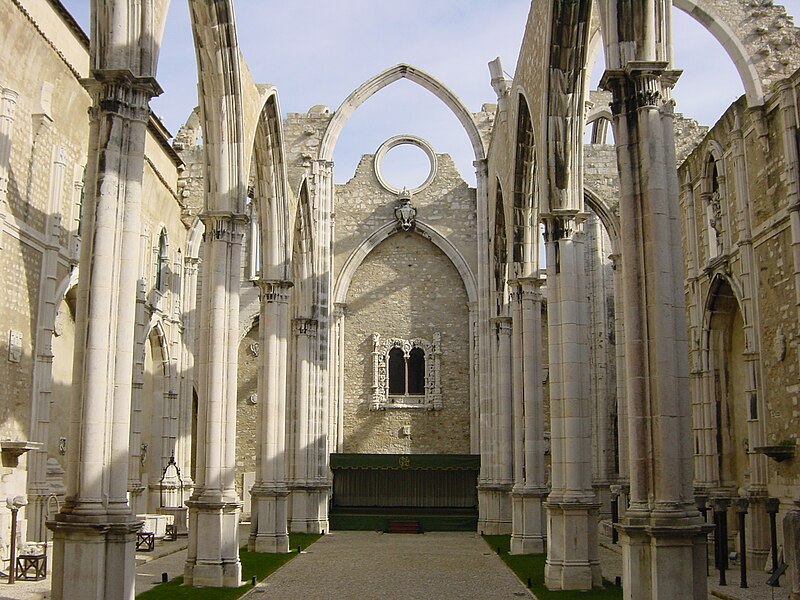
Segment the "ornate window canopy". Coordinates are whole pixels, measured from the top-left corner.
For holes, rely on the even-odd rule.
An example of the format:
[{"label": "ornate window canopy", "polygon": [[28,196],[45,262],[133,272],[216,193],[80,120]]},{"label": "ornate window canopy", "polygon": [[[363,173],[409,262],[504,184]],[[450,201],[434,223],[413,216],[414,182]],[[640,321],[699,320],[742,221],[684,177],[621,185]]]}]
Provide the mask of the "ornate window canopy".
[{"label": "ornate window canopy", "polygon": [[433,333],[433,341],[417,338],[408,340],[394,337],[384,339],[377,333],[373,333],[373,394],[369,410],[380,410],[390,408],[418,408],[436,410],[442,409],[440,364],[441,348],[441,333]]}]

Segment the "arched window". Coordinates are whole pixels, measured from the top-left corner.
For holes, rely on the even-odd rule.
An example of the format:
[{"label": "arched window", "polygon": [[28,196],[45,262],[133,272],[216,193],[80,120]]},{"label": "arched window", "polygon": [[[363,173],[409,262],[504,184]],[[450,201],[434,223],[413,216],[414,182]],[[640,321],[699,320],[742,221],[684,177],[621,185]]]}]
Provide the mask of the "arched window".
[{"label": "arched window", "polygon": [[388,360],[389,396],[425,396],[425,351],[418,347],[412,348],[406,357],[402,348],[394,347],[389,351]]},{"label": "arched window", "polygon": [[395,338],[382,339],[376,332],[373,336],[374,348],[374,392],[370,409],[375,410],[389,408],[422,408],[437,409],[441,408],[440,374],[440,354],[441,334],[435,333],[432,342],[417,338],[410,340]]},{"label": "arched window", "polygon": [[159,238],[156,266],[155,264],[156,273],[155,289],[163,293],[166,289],[167,272],[169,267],[168,260],[168,241],[166,229],[162,229]]}]

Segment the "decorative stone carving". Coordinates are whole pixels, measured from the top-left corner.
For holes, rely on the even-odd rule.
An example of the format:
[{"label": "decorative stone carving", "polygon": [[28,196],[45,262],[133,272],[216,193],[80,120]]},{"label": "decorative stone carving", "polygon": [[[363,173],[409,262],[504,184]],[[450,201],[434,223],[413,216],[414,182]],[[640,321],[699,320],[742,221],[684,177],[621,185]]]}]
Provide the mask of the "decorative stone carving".
[{"label": "decorative stone carving", "polygon": [[[440,360],[441,354],[441,334],[437,332],[433,334],[431,342],[418,338],[407,340],[399,338],[389,338],[382,340],[380,334],[372,333],[373,345],[373,395],[369,410],[378,410],[390,408],[419,408],[437,410],[442,409],[441,378]],[[425,382],[424,395],[394,395],[389,393],[389,377],[388,372],[389,352],[396,347],[402,349],[405,358],[408,359],[412,350],[417,347],[425,353]]]},{"label": "decorative stone carving", "polygon": [[411,193],[405,188],[403,188],[398,197],[400,203],[395,209],[395,214],[398,220],[399,225],[403,231],[407,231],[415,227],[415,218],[418,210],[411,205]]},{"label": "decorative stone carving", "polygon": [[18,363],[21,361],[22,351],[22,332],[14,330],[9,330],[8,335],[8,362]]},{"label": "decorative stone carving", "polygon": [[254,342],[249,345],[249,349],[252,354],[254,357],[258,357],[259,355],[260,350],[260,346],[259,342]]},{"label": "decorative stone carving", "polygon": [[258,394],[254,392],[249,395],[247,399],[248,404],[255,405],[258,403]]},{"label": "decorative stone carving", "polygon": [[781,362],[785,359],[787,350],[786,345],[786,337],[783,331],[782,326],[778,326],[775,336],[774,343],[774,353],[776,362]]}]

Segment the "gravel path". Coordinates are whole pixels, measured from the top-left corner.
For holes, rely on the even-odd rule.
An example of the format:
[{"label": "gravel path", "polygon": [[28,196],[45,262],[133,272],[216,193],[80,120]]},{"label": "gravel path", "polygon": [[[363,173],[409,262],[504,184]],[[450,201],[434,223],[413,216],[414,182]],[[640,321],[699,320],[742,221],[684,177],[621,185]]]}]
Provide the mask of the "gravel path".
[{"label": "gravel path", "polygon": [[385,600],[475,599],[484,600],[526,598],[534,597],[476,533],[433,532],[420,535],[341,531],[326,535],[255,588],[244,597],[250,600],[266,599],[273,600],[328,600],[332,599]]}]

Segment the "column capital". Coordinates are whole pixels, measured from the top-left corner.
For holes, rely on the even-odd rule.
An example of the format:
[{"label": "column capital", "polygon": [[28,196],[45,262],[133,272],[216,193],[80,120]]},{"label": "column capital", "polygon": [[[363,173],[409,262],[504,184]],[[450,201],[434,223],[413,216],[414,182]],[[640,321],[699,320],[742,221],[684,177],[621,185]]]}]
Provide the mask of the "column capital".
[{"label": "column capital", "polygon": [[642,108],[665,109],[670,113],[674,103],[671,98],[671,91],[683,71],[668,68],[669,64],[665,61],[629,61],[623,69],[612,69],[606,70],[601,79],[599,87],[613,93],[613,99],[610,105],[613,115],[617,115],[634,112]]},{"label": "column capital", "polygon": [[292,320],[292,327],[294,335],[299,336],[315,337],[318,329],[318,322],[316,319],[308,318],[297,318]]},{"label": "column capital", "polygon": [[208,211],[200,214],[199,218],[205,227],[205,231],[203,235],[204,239],[210,239],[224,241],[231,243],[241,243],[245,232],[245,227],[249,221],[245,214],[240,214],[227,211]]},{"label": "column capital", "polygon": [[495,326],[496,330],[499,335],[511,335],[512,329],[512,324],[513,320],[512,317],[501,316],[490,319],[491,324]]},{"label": "column capital", "polygon": [[133,120],[147,123],[150,116],[149,102],[151,98],[160,95],[163,91],[154,77],[137,77],[128,69],[96,69],[91,71],[91,77],[80,81],[92,97],[93,101],[92,113],[110,113]]},{"label": "column capital", "polygon": [[508,281],[511,288],[511,299],[520,302],[530,301],[533,302],[542,302],[544,298],[541,289],[545,284],[545,279],[537,277],[521,277]]},{"label": "column capital", "polygon": [[265,280],[257,280],[253,283],[259,287],[261,301],[267,303],[279,303],[288,304],[289,298],[289,291],[294,286],[293,282],[286,280]]},{"label": "column capital", "polygon": [[587,214],[574,210],[565,210],[542,215],[541,219],[545,227],[544,236],[546,242],[556,242],[564,239],[568,239],[572,238],[580,232],[583,223],[586,219]]},{"label": "column capital", "polygon": [[19,94],[14,90],[7,88],[0,88],[0,112],[0,118],[13,119]]},{"label": "column capital", "polygon": [[334,163],[332,160],[322,159],[316,159],[312,161],[313,169],[314,174],[329,174],[334,167]]},{"label": "column capital", "polygon": [[333,310],[333,315],[336,319],[345,317],[346,313],[347,305],[346,303],[340,303],[336,302],[338,303],[334,303]]}]

